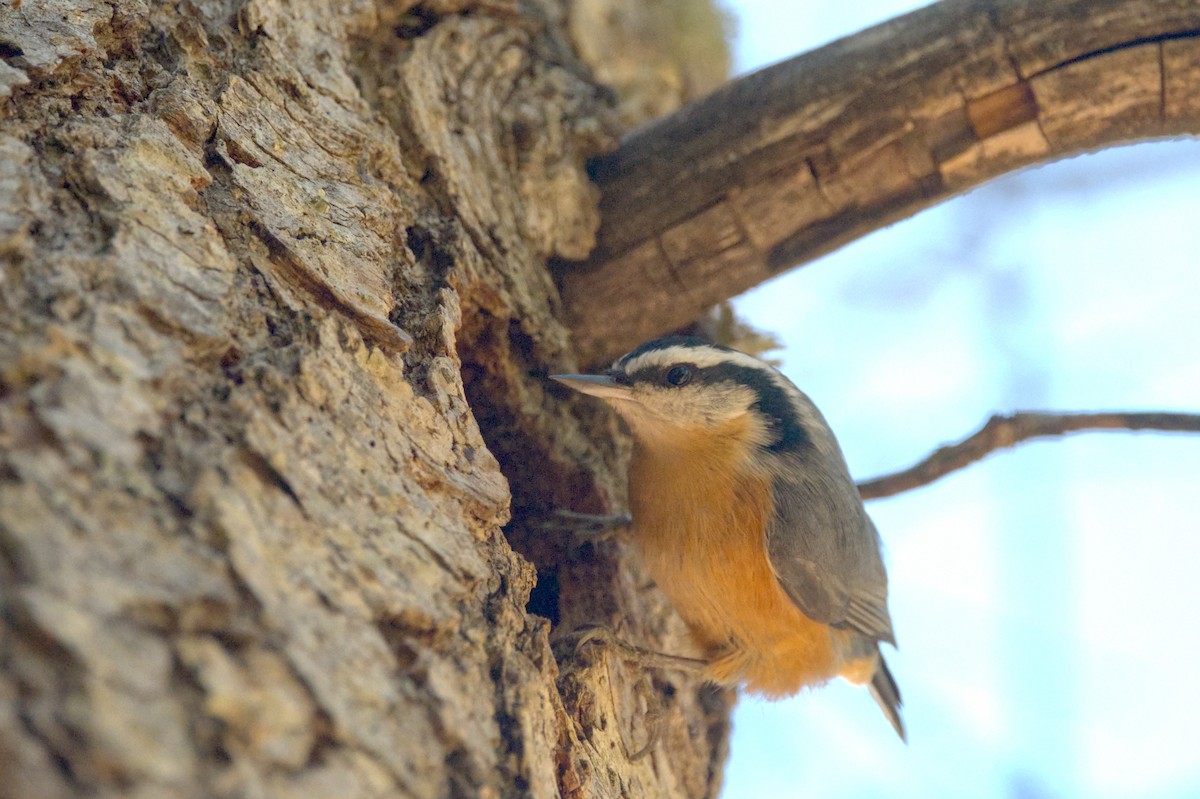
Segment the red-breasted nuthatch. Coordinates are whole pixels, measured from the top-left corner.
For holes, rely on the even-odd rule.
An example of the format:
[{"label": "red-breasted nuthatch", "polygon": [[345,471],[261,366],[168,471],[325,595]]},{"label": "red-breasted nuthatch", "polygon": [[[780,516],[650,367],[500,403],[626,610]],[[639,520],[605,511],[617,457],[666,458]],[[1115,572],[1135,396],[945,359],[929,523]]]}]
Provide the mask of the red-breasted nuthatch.
[{"label": "red-breasted nuthatch", "polygon": [[834,435],[812,401],[776,369],[748,355],[694,338],[672,337],[647,342],[617,360],[604,375],[557,375],[552,378],[582,393],[604,399],[626,420],[635,440],[628,485],[635,538],[645,567],[687,625],[707,664],[703,672],[709,680],[776,699],[839,676],[866,685],[901,739],[905,738],[899,690],[879,650],[880,641],[896,645],[887,604],[887,580],[877,530],[867,514]]}]

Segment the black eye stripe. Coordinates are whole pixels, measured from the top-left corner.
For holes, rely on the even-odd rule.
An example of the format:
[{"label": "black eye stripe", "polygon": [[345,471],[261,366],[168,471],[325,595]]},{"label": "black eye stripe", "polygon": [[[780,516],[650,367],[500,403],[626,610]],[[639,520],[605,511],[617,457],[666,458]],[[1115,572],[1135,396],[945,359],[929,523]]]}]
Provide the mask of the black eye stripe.
[{"label": "black eye stripe", "polygon": [[797,418],[787,393],[769,374],[761,369],[729,363],[724,363],[699,370],[697,380],[705,384],[727,382],[745,386],[754,392],[757,400],[750,406],[766,417],[777,437],[768,448],[773,451],[800,449],[809,444],[809,437]]},{"label": "black eye stripe", "polygon": [[692,364],[674,364],[667,366],[648,366],[626,376],[618,370],[626,384],[651,383],[660,386],[671,387],[668,376],[672,369],[682,366],[690,368],[691,376],[687,382],[700,385],[712,385],[722,383],[730,383],[746,387],[754,393],[756,398],[751,407],[765,417],[776,439],[767,448],[773,451],[794,450],[807,446],[810,442],[808,434],[800,424],[787,393],[764,369],[740,365],[726,362],[702,368]]},{"label": "black eye stripe", "polygon": [[[622,380],[629,384],[642,383],[650,383],[666,386],[681,386],[695,381],[700,374],[704,371],[694,364],[686,363],[679,363],[666,366],[652,366],[644,367],[630,374],[624,376]],[[679,383],[672,382],[671,377],[673,373],[678,377],[682,374],[675,370],[686,370],[688,376]]]},{"label": "black eye stripe", "polygon": [[691,382],[693,374],[693,369],[690,365],[684,364],[679,364],[667,370],[665,376],[666,382],[672,386],[681,387]]},{"label": "black eye stripe", "polygon": [[619,369],[612,368],[607,370],[606,370],[604,374],[618,384],[627,386],[632,385],[636,378],[627,374]]}]

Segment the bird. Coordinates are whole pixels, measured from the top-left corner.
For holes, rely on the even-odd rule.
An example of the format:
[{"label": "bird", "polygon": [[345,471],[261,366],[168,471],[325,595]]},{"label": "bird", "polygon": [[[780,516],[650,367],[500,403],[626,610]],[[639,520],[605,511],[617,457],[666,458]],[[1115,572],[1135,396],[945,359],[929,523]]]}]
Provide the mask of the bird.
[{"label": "bird", "polygon": [[[694,337],[673,336],[647,341],[616,360],[603,374],[551,374],[553,380],[606,403],[624,419],[634,442],[628,477],[633,540],[645,568],[683,620],[702,658],[695,659],[708,681],[774,699],[789,696],[839,677],[867,687],[900,739],[906,740],[900,691],[880,650],[881,644],[897,645],[888,606],[888,584],[879,534],[866,511],[834,433],[812,400],[775,368],[753,356]],[[659,655],[683,664],[690,658]]]}]

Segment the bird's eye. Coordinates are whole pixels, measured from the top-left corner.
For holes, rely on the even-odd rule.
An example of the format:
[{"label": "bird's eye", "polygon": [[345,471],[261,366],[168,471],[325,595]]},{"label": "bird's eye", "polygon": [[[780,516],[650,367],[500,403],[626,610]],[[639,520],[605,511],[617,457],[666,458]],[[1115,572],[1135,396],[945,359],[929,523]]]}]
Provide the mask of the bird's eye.
[{"label": "bird's eye", "polygon": [[692,378],[692,370],[689,366],[683,365],[677,365],[668,370],[666,374],[666,380],[670,385],[678,387],[688,384]]}]

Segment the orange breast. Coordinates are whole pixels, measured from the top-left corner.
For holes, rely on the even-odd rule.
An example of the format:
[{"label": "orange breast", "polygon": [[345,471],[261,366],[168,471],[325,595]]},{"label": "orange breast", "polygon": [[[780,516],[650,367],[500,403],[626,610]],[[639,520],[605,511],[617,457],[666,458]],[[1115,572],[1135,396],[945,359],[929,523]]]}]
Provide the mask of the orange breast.
[{"label": "orange breast", "polygon": [[769,482],[744,468],[748,444],[736,428],[723,435],[694,436],[694,446],[678,445],[669,457],[637,447],[630,472],[631,500],[636,536],[647,569],[692,631],[696,642],[711,660],[708,677],[723,685],[745,684],[749,690],[771,697],[790,695],[805,686],[828,681],[844,668],[839,653],[849,635],[806,618],[780,587],[767,557],[764,526],[771,509]]}]

